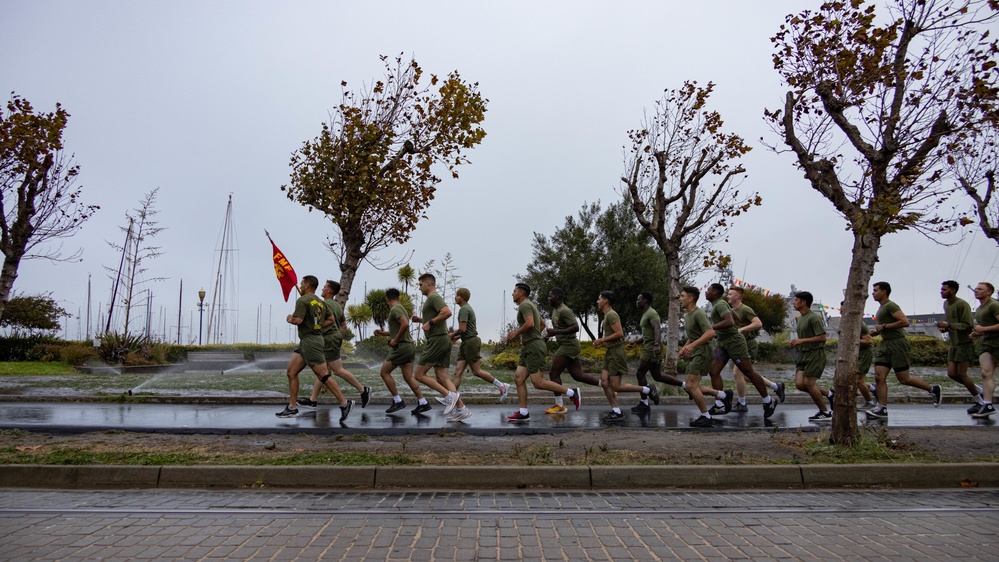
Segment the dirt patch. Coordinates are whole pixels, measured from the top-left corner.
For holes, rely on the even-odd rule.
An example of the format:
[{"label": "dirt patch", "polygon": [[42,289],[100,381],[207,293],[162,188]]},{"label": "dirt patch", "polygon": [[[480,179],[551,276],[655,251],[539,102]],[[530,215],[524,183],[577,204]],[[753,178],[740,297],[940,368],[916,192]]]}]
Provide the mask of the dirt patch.
[{"label": "dirt patch", "polygon": [[[39,455],[39,462],[74,462],[74,451],[96,455],[105,454],[124,455],[122,462],[141,462],[161,464],[295,464],[298,457],[306,464],[329,463],[333,464],[408,463],[451,466],[484,465],[492,466],[561,465],[763,464],[850,462],[999,462],[999,443],[992,428],[914,428],[865,432],[863,442],[852,450],[828,446],[828,432],[722,432],[606,430],[596,434],[584,431],[554,435],[481,437],[459,434],[397,436],[343,435],[324,436],[306,435],[186,435],[104,432],[64,436],[18,431],[0,432],[0,463],[24,462],[24,455]],[[59,453],[59,459],[44,460],[44,456]]]}]

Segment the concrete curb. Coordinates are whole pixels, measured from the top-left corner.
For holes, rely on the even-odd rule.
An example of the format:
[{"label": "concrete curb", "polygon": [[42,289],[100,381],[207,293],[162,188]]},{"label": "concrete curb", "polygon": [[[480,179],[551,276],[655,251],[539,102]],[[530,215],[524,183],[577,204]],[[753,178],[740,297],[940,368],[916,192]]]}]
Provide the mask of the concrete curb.
[{"label": "concrete curb", "polygon": [[550,466],[389,466],[385,467],[291,466],[145,466],[109,465],[70,466],[58,465],[5,465],[0,468],[0,488],[122,488],[250,488],[254,487],[316,489],[399,488],[461,490],[541,488],[546,489],[734,489],[757,488],[784,489],[888,487],[893,488],[932,488],[999,487],[999,463],[955,463],[951,464],[759,465],[579,466],[570,467]]}]

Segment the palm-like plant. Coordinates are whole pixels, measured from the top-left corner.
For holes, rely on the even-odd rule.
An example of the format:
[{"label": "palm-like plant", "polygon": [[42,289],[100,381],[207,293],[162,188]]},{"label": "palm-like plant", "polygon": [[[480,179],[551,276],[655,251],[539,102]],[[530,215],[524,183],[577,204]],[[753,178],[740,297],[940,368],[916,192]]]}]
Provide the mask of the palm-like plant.
[{"label": "palm-like plant", "polygon": [[364,339],[363,332],[363,327],[372,321],[373,313],[370,307],[365,303],[347,305],[347,313],[348,323],[355,328],[361,339]]},{"label": "palm-like plant", "polygon": [[398,269],[397,275],[398,277],[398,281],[404,285],[404,292],[408,294],[410,284],[416,282],[416,271],[408,263]]}]

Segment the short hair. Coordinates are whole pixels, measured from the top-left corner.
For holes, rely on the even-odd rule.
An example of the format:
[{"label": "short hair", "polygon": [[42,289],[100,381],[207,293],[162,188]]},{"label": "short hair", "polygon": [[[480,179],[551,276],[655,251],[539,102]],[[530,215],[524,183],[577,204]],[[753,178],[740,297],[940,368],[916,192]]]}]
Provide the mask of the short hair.
[{"label": "short hair", "polygon": [[651,305],[653,303],[654,297],[652,293],[647,291],[643,291],[639,293],[639,296],[643,298],[645,301]]},{"label": "short hair", "polygon": [[612,291],[608,290],[604,290],[599,293],[599,296],[603,298],[609,302],[613,305],[616,300],[616,295]]},{"label": "short hair", "polygon": [[721,284],[716,282],[717,283],[710,283],[709,288],[720,294],[726,293],[724,288]]},{"label": "short hair", "polygon": [[995,288],[992,283],[987,282],[983,281],[978,284],[986,285],[985,286],[989,289],[990,293],[990,294],[995,292]]},{"label": "short hair", "polygon": [[326,280],[325,284],[327,285],[334,294],[338,294],[341,289],[341,284],[335,281],[331,280]]},{"label": "short hair", "polygon": [[946,280],[941,283],[941,285],[953,289],[955,293],[959,290],[959,283],[953,280]]},{"label": "short hair", "polygon": [[301,280],[313,289],[318,288],[319,284],[317,277],[312,275],[305,275]]},{"label": "short hair", "polygon": [[398,300],[400,297],[400,291],[395,288],[390,288],[385,291],[385,295],[386,299],[391,300]]},{"label": "short hair", "polygon": [[681,292],[685,293],[691,296],[695,303],[698,299],[701,291],[697,287],[691,286],[686,286],[681,289]]},{"label": "short hair", "polygon": [[527,283],[519,282],[515,284],[515,288],[519,289],[525,293],[525,296],[529,297],[531,293],[532,289]]},{"label": "short hair", "polygon": [[565,295],[564,290],[558,287],[553,287],[555,288],[551,288],[549,292],[555,294],[558,299],[564,301],[565,297]]},{"label": "short hair", "polygon": [[795,298],[804,301],[807,306],[811,307],[813,300],[813,296],[810,292],[806,291],[799,291],[795,293]]},{"label": "short hair", "polygon": [[889,297],[891,293],[891,285],[887,282],[880,281],[873,284],[873,286],[879,288],[884,291]]},{"label": "short hair", "polygon": [[418,281],[424,281],[426,280],[434,284],[436,284],[436,279],[434,275],[430,273],[424,273],[419,276]]},{"label": "short hair", "polygon": [[456,290],[456,297],[460,297],[466,301],[470,300],[470,293],[469,289],[463,287]]},{"label": "short hair", "polygon": [[731,291],[735,291],[741,295],[742,296],[744,296],[745,291],[743,287],[739,286],[732,286],[728,289]]}]

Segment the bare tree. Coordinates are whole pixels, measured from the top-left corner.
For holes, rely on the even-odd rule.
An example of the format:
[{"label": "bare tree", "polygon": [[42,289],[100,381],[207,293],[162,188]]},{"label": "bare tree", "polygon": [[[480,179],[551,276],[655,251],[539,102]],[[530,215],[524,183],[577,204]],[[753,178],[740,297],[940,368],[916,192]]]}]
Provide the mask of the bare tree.
[{"label": "bare tree", "polygon": [[[150,240],[166,228],[159,227],[155,217],[159,211],[155,209],[155,202],[159,187],[145,194],[138,207],[127,213],[128,226],[119,227],[126,233],[126,241],[124,245],[108,242],[111,247],[123,254],[122,266],[117,270],[105,267],[108,273],[124,284],[121,302],[124,312],[123,336],[128,334],[133,309],[143,304],[135,302],[137,292],[142,285],[163,279],[162,277],[144,278],[144,274],[148,269],[147,261],[162,255],[161,247],[152,245]],[[112,314],[109,310],[109,327]],[[114,306],[112,298],[112,311]]]},{"label": "bare tree", "polygon": [[64,257],[60,246],[42,249],[41,245],[72,236],[99,207],[81,203],[81,188],[74,187],[80,168],[64,153],[62,136],[70,115],[58,103],[54,112],[44,114],[36,113],[27,100],[13,94],[4,112],[0,114],[0,191],[0,250],[3,254],[3,264],[0,270],[0,317],[2,317],[22,259],[41,258],[59,261],[78,259],[80,251]]},{"label": "bare tree", "polygon": [[972,144],[959,152],[955,161],[954,170],[957,181],[974,202],[974,211],[977,216],[979,226],[987,237],[999,244],[999,200],[996,196],[995,187],[995,179],[996,169],[999,164],[999,134],[995,127],[988,127],[972,140]]},{"label": "bare tree", "polygon": [[[625,153],[625,176],[621,178],[630,196],[635,215],[642,226],[653,238],[665,256],[668,269],[667,349],[663,364],[666,373],[675,374],[679,329],[679,298],[681,278],[720,259],[723,263],[728,259],[711,248],[725,239],[732,218],[761,203],[761,197],[755,193],[744,195],[738,191],[739,178],[746,172],[738,159],[751,150],[738,135],[722,132],[722,117],[715,111],[709,111],[704,107],[714,87],[712,82],[702,89],[693,82],[685,82],[681,88],[666,91],[651,115],[646,115],[639,129],[630,131],[631,146]],[[682,270],[681,257],[687,258],[688,270]]]},{"label": "bare tree", "polygon": [[764,114],[793,155],[812,188],[822,194],[844,218],[854,238],[839,340],[853,345],[839,345],[835,363],[835,392],[832,440],[846,446],[857,441],[854,392],[851,387],[865,299],[883,236],[909,228],[931,236],[954,227],[962,217],[946,204],[952,188],[943,181],[955,149],[987,119],[996,119],[996,44],[988,39],[987,23],[996,20],[996,0],[939,1],[935,0],[894,0],[880,13],[873,4],[858,1],[824,3],[818,10],[789,15],[774,39],[774,65],[789,88],[782,108]]}]

